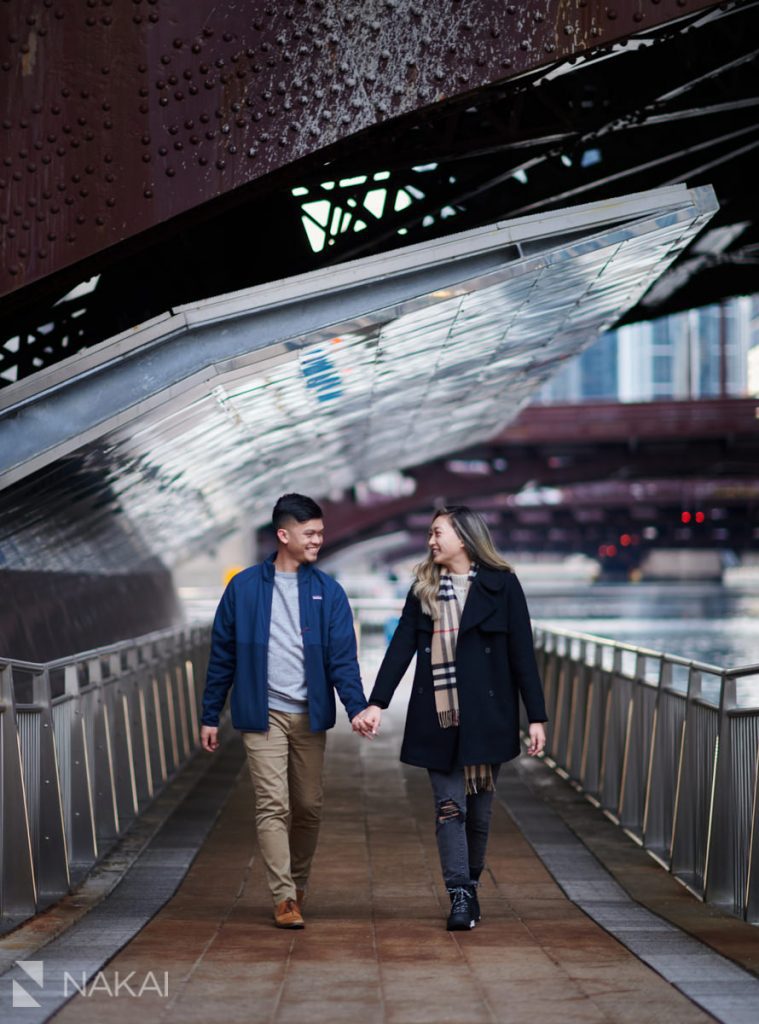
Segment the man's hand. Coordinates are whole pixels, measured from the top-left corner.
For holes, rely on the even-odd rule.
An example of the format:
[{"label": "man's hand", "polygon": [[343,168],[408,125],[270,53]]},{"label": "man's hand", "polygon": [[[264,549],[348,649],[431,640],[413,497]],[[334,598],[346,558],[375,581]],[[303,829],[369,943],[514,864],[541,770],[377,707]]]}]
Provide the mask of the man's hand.
[{"label": "man's hand", "polygon": [[378,733],[381,719],[381,709],[375,705],[371,705],[354,718],[351,723],[354,731],[369,739],[373,738]]},{"label": "man's hand", "polygon": [[212,754],[219,746],[218,731],[218,727],[206,725],[201,725],[200,739],[203,749]]},{"label": "man's hand", "polygon": [[527,752],[530,756],[536,756],[543,753],[546,743],[546,735],[543,723],[538,722],[529,724],[529,733],[530,741]]}]

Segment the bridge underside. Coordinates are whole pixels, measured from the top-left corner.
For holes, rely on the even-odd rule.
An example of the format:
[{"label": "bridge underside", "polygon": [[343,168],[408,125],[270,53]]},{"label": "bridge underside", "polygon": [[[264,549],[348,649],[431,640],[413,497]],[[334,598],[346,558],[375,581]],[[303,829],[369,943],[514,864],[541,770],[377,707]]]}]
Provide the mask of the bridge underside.
[{"label": "bridge underside", "polygon": [[[325,0],[295,7],[164,3],[92,6],[79,13],[24,1],[7,14],[2,98],[7,153],[0,183],[0,228],[7,257],[0,288],[5,337],[0,339],[0,586],[6,610],[34,572],[54,575],[50,622],[73,595],[108,577],[150,580],[127,591],[139,619],[141,587],[163,619],[173,613],[168,568],[240,527],[264,522],[273,496],[291,488],[334,496],[380,472],[413,467],[487,440],[507,424],[556,367],[615,323],[755,289],[753,182],[756,178],[755,65],[759,4],[682,0],[611,8],[594,0],[511,5],[475,0],[452,19],[447,3],[344,5]],[[104,601],[92,597],[84,617],[97,624]],[[124,634],[117,625],[85,641],[102,643]]]},{"label": "bridge underside", "polygon": [[296,489],[324,497],[384,472],[423,463],[497,434],[561,362],[593,342],[660,276],[716,211],[713,191],[679,186],[617,200],[518,219],[187,307],[18,383],[0,398],[0,486],[6,484],[0,522],[0,550],[7,571],[109,574],[156,572],[216,543],[237,528],[265,523],[277,494]]},{"label": "bridge underside", "polygon": [[[227,5],[162,0],[160,11],[126,6],[81,17],[23,0],[8,15],[2,98],[6,154],[0,178],[0,233],[7,256],[0,280],[0,386],[25,377],[179,305],[513,217],[683,181],[714,185],[721,208],[709,232],[687,250],[669,274],[627,311],[628,318],[641,319],[759,289],[754,184],[759,174],[755,87],[759,4],[685,1],[611,6],[593,0],[549,1],[513,5],[473,0],[452,19],[448,3],[337,5],[331,2],[286,6]],[[69,290],[94,275],[98,282],[85,294]]]}]

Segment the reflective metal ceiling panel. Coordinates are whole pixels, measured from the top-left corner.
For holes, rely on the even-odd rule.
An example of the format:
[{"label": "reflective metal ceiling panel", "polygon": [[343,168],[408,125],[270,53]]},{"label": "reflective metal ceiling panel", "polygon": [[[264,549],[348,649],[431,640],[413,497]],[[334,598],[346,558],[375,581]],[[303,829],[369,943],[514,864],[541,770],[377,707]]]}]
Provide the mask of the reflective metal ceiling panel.
[{"label": "reflective metal ceiling panel", "polygon": [[[323,497],[384,471],[422,463],[491,436],[505,426],[560,362],[582,350],[638,300],[716,210],[712,190],[673,187],[650,194],[641,206],[640,197],[587,206],[584,233],[574,210],[557,220],[556,213],[493,226],[532,251],[499,249],[490,237],[491,263],[465,279],[455,257],[435,260],[435,278],[388,305],[381,269],[392,267],[393,255],[349,265],[351,317],[342,319],[346,296],[336,294],[342,268],[335,268],[333,294],[321,276],[311,296],[307,287],[296,296],[298,324],[308,323],[308,302],[333,298],[335,310],[314,321],[314,330],[271,337],[268,344],[219,350],[204,372],[186,370],[192,350],[183,349],[183,373],[157,387],[98,425],[80,420],[89,445],[70,450],[99,480],[101,502],[91,527],[117,515],[131,526],[107,557],[131,559],[137,549],[174,562],[244,522],[265,523],[276,495],[292,489]],[[202,346],[198,323],[215,324],[229,343],[245,330],[261,288],[181,311],[182,328],[169,324],[168,335],[186,346]],[[26,557],[43,561],[52,537],[43,518],[23,546]],[[110,378],[114,411],[122,362],[102,357],[100,389]],[[134,350],[143,360],[141,383],[154,365],[158,332]],[[66,480],[67,496],[74,498],[82,482],[75,471]],[[46,495],[46,477],[54,468],[36,473],[36,494]],[[51,386],[50,403],[78,377]],[[0,440],[14,408],[0,412]],[[478,247],[458,249],[469,260]],[[546,229],[546,216],[552,218],[554,238]],[[87,535],[85,514],[77,527]],[[367,261],[375,274],[361,271]]]}]

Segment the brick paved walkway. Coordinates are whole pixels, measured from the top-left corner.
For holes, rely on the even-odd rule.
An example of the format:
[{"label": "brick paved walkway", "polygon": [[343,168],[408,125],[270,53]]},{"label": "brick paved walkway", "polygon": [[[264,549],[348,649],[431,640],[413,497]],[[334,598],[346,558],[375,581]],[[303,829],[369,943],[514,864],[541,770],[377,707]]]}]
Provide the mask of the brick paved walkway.
[{"label": "brick paved walkway", "polygon": [[439,877],[430,794],[425,772],[402,767],[396,760],[403,701],[386,720],[381,738],[371,744],[356,738],[342,725],[330,736],[325,817],[305,913],[308,927],[300,933],[275,930],[252,824],[252,793],[244,773],[176,895],[104,969],[106,980],[134,972],[135,985],[150,971],[161,977],[168,971],[168,999],[151,992],[139,998],[111,998],[104,992],[72,999],[54,1019],[65,1024],[117,1024],[146,1020],[180,1024],[212,1021],[317,1024],[343,1021],[367,1024],[518,1022],[535,1018],[562,1024],[593,1022],[693,1024],[712,1019],[629,951],[567,899],[501,805],[495,805],[488,874],[482,885],[483,922],[470,933],[447,933],[444,928],[447,898]]}]

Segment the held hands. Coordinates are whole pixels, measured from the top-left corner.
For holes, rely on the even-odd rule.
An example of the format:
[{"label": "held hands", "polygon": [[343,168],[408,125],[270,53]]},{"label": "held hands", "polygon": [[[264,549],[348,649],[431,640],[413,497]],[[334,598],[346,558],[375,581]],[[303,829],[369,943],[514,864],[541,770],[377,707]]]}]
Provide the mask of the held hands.
[{"label": "held hands", "polygon": [[529,724],[529,744],[526,752],[531,756],[536,756],[543,753],[546,743],[546,736],[544,724],[539,722]]},{"label": "held hands", "polygon": [[373,739],[377,734],[379,730],[381,718],[381,709],[375,705],[371,705],[352,719],[351,723],[353,731],[358,733],[368,739]]}]

